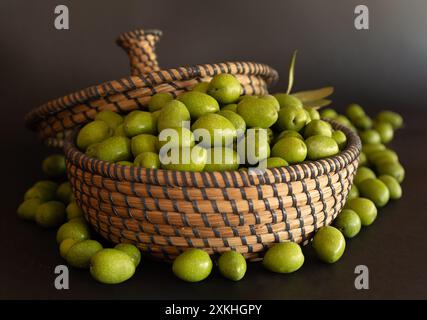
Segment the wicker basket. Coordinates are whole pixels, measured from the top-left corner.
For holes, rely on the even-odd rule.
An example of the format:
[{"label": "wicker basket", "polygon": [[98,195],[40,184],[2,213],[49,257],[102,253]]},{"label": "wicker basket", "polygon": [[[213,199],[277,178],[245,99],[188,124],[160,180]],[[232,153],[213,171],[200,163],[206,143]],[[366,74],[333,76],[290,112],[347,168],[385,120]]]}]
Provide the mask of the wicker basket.
[{"label": "wicker basket", "polygon": [[160,92],[172,92],[175,96],[202,81],[207,81],[214,75],[220,73],[232,73],[241,81],[245,94],[267,94],[267,85],[277,80],[277,72],[266,65],[249,62],[232,62],[202,65],[165,70],[159,70],[153,46],[161,34],[157,31],[144,32],[140,30],[127,33],[121,36],[118,42],[129,54],[133,76],[91,87],[48,103],[32,111],[27,117],[28,126],[38,131],[42,139],[49,145],[60,146],[64,143],[68,176],[73,188],[75,197],[90,224],[104,237],[115,243],[124,242],[134,243],[143,251],[155,257],[165,260],[170,260],[189,247],[201,248],[212,254],[233,250],[240,252],[248,259],[255,260],[261,257],[264,250],[275,242],[290,241],[306,243],[317,228],[331,223],[345,203],[357,166],[361,145],[358,136],[350,130],[331,121],[334,128],[343,130],[348,140],[347,147],[338,155],[327,159],[279,168],[269,169],[257,174],[242,170],[230,172],[183,172],[147,169],[117,165],[90,158],[78,150],[75,145],[76,127],[94,118],[97,112],[105,109],[121,112],[144,108],[153,93]]},{"label": "wicker basket", "polygon": [[158,92],[170,92],[175,96],[190,89],[199,82],[208,81],[215,75],[221,73],[230,73],[236,76],[242,84],[243,94],[254,95],[267,94],[267,85],[277,81],[278,75],[276,71],[267,65],[251,62],[229,62],[182,67],[164,70],[159,70],[157,60],[154,51],[154,45],[161,35],[160,31],[149,31],[137,30],[122,34],[116,42],[127,51],[130,59],[132,76],[90,87],[51,101],[35,109],[26,115],[26,126],[37,131],[42,141],[51,146],[62,147],[65,136],[71,132],[76,126],[93,120],[97,113],[103,110],[111,110],[116,112],[125,113],[137,109],[145,109],[151,96]]}]

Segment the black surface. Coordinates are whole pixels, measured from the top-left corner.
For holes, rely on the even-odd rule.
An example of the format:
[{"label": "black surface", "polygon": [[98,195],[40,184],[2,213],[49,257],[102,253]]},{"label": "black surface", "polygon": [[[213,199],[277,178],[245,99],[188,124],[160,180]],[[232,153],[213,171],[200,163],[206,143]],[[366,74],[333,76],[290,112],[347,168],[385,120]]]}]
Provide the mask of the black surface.
[{"label": "black surface", "polygon": [[[71,31],[56,31],[53,27],[53,9],[57,2],[1,1],[0,6],[1,125],[0,130],[2,182],[1,186],[2,204],[1,223],[0,298],[50,299],[91,298],[117,298],[167,299],[186,298],[255,299],[338,298],[353,299],[376,298],[427,298],[427,276],[424,270],[427,263],[426,168],[425,84],[427,79],[425,64],[426,43],[423,33],[427,24],[424,18],[427,6],[421,1],[411,1],[411,7],[403,1],[376,1],[371,3],[371,30],[357,33],[353,27],[353,11],[357,1],[269,1],[262,2],[250,1],[216,1],[211,3],[196,1],[124,1],[116,2],[94,1],[64,1],[71,9]],[[268,63],[279,70],[282,77],[277,89],[286,85],[285,70],[293,48],[301,49],[297,67],[296,88],[307,89],[330,84],[336,86],[335,107],[341,110],[346,103],[358,100],[372,114],[386,106],[403,113],[407,127],[398,132],[393,146],[398,152],[407,174],[403,185],[404,197],[382,209],[376,222],[348,243],[346,253],[338,263],[330,266],[318,262],[306,248],[306,263],[300,271],[291,275],[277,275],[265,271],[259,263],[250,264],[246,278],[237,284],[227,281],[215,273],[202,283],[194,284],[183,283],[173,276],[169,265],[144,259],[135,276],[123,285],[105,286],[92,280],[88,271],[72,269],[70,273],[70,291],[59,291],[54,288],[54,266],[65,263],[58,254],[54,231],[48,231],[17,219],[15,212],[24,192],[32,183],[41,178],[40,162],[50,151],[39,144],[35,136],[23,127],[23,115],[33,107],[52,98],[101,81],[117,78],[128,73],[127,58],[112,42],[119,33],[141,26],[161,28],[166,33],[157,47],[161,65],[168,66],[225,60],[245,59]],[[359,291],[354,288],[354,268],[362,263],[370,269],[370,290]]]}]

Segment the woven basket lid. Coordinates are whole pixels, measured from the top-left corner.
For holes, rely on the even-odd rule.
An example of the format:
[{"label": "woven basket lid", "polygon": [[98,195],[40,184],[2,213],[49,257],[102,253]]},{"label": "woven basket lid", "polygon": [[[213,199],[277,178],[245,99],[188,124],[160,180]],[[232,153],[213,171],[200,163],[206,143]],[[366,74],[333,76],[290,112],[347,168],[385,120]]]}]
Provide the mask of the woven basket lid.
[{"label": "woven basket lid", "polygon": [[235,75],[242,84],[243,94],[259,95],[268,93],[267,86],[278,80],[278,72],[267,65],[253,62],[227,62],[189,66],[167,69],[160,69],[155,51],[155,45],[163,33],[158,30],[144,30],[140,29],[121,34],[116,43],[125,50],[129,57],[131,69],[131,76],[106,82],[86,88],[50,101],[30,111],[25,118],[26,126],[32,130],[37,131],[42,141],[49,146],[62,147],[64,139],[74,128],[94,119],[97,113],[103,110],[109,110],[122,113],[129,112],[136,109],[145,109],[151,96],[158,92],[170,92],[175,96],[190,89],[198,83],[209,80],[215,75],[221,73],[229,73]]}]

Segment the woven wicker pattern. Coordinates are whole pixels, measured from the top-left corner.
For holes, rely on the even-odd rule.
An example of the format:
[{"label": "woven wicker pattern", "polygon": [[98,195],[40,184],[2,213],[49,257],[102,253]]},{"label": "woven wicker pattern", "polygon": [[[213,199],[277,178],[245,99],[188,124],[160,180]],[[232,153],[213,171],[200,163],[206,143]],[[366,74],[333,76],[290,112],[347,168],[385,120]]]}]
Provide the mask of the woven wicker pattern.
[{"label": "woven wicker pattern", "polygon": [[268,93],[266,86],[278,80],[278,73],[267,65],[251,62],[229,62],[182,67],[164,70],[159,70],[154,47],[160,36],[161,31],[149,31],[137,30],[122,34],[116,42],[127,51],[130,59],[132,76],[118,80],[110,81],[81,90],[51,101],[33,110],[26,115],[26,123],[29,128],[38,131],[40,138],[49,146],[62,147],[65,136],[75,127],[93,120],[97,113],[103,110],[110,110],[121,113],[126,113],[136,109],[145,109],[152,95],[158,92],[170,92],[175,96],[190,89],[199,82],[208,81],[215,75],[221,73],[231,73],[241,82],[243,89],[243,94],[260,95]]},{"label": "woven wicker pattern", "polygon": [[331,223],[345,203],[357,167],[361,144],[356,134],[337,123],[331,122],[336,129],[343,130],[349,139],[345,150],[337,156],[317,161],[279,168],[268,169],[257,174],[242,170],[229,172],[183,172],[145,169],[140,167],[129,167],[117,165],[90,158],[76,149],[72,136],[68,137],[65,149],[69,179],[76,198],[90,224],[104,237],[114,242],[132,242],[142,250],[160,259],[170,260],[189,247],[201,248],[212,254],[233,249],[239,251],[249,259],[257,259],[265,249],[274,243],[282,241],[306,242],[317,228]]}]

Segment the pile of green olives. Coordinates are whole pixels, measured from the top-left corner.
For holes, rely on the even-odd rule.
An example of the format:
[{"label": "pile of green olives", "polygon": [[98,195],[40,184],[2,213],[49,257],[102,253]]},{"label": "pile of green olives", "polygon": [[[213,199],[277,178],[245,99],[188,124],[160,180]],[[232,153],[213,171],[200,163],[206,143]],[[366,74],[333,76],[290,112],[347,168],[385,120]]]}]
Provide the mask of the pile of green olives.
[{"label": "pile of green olives", "polygon": [[334,130],[328,122],[321,120],[318,112],[313,108],[304,106],[299,99],[289,94],[281,93],[273,95],[256,96],[242,95],[242,86],[234,76],[229,74],[218,74],[208,83],[200,83],[190,90],[175,97],[170,93],[165,92],[155,93],[149,102],[147,110],[135,110],[123,116],[111,111],[101,111],[94,120],[82,127],[77,136],[76,143],[78,148],[89,156],[101,160],[129,166],[137,166],[152,169],[164,169],[184,171],[228,171],[263,165],[268,168],[284,166],[310,160],[317,160],[338,154],[347,144],[346,134],[339,130]]}]

